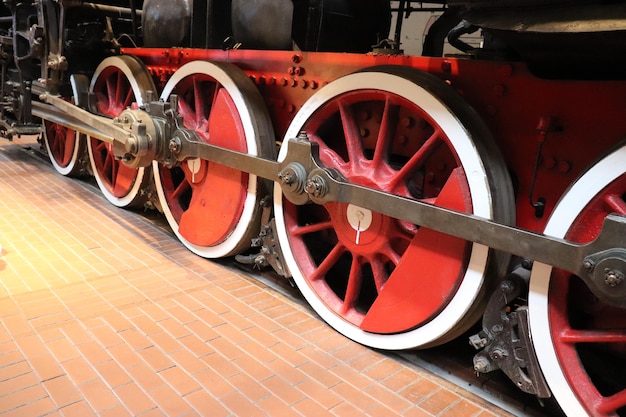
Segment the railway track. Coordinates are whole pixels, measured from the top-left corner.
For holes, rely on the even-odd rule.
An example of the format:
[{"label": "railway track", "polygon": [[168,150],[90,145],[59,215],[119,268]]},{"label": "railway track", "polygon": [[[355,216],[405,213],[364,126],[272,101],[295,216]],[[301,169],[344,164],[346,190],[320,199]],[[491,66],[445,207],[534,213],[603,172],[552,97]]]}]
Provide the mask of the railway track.
[{"label": "railway track", "polygon": [[[382,353],[410,367],[420,367],[457,386],[474,394],[499,408],[519,417],[560,417],[565,416],[555,401],[549,400],[541,402],[533,396],[522,392],[516,388],[504,374],[498,371],[488,374],[476,375],[471,363],[475,352],[467,341],[470,334],[477,333],[479,329],[473,328],[465,335],[443,345],[425,350],[395,351],[383,351]],[[298,290],[287,280],[279,276],[272,271],[260,270],[238,263],[232,257],[219,260],[205,261],[218,263],[224,267],[246,273],[248,277],[261,282],[293,301],[307,308],[311,314],[317,316],[316,312],[305,301]],[[14,141],[42,165],[50,165],[49,158],[39,145],[35,137],[23,137]],[[137,210],[136,215],[140,216],[176,241],[176,237],[162,215],[155,210],[141,212]],[[75,179],[96,195],[100,195],[100,189],[92,177]],[[49,175],[56,175],[51,170]]]}]

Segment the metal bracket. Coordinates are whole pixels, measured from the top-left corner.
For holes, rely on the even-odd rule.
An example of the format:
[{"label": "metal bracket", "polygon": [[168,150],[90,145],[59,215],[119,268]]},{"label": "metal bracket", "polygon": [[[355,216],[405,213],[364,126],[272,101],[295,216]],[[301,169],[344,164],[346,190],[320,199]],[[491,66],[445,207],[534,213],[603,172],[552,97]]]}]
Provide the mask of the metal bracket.
[{"label": "metal bracket", "polygon": [[526,306],[522,306],[511,312],[507,312],[512,303],[526,286],[529,278],[529,271],[523,267],[519,267],[503,280],[490,299],[483,317],[483,330],[478,334],[470,337],[470,344],[477,349],[484,349],[474,356],[474,369],[479,373],[488,373],[500,368],[522,391],[535,395],[541,398],[549,398],[551,394],[541,371],[534,352],[528,324],[528,310]]}]

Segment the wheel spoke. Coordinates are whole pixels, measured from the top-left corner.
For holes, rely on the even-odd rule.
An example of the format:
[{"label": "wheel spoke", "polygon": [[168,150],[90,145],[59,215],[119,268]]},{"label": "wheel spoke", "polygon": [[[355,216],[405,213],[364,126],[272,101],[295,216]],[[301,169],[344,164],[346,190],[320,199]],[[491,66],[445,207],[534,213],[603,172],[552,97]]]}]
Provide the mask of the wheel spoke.
[{"label": "wheel spoke", "polygon": [[319,232],[325,230],[332,229],[332,221],[326,221],[324,222],[314,223],[303,226],[299,226],[293,229],[291,232],[294,236],[302,236],[313,233]]},{"label": "wheel spoke", "polygon": [[576,344],[579,343],[626,343],[626,331],[622,330],[621,331],[617,330],[612,331],[608,330],[581,330],[565,329],[560,334],[560,340],[564,343]]},{"label": "wheel spoke", "polygon": [[345,297],[341,308],[340,313],[344,315],[355,309],[362,281],[362,266],[357,256],[353,256],[352,262],[348,279]]},{"label": "wheel spoke", "polygon": [[310,280],[313,281],[324,279],[325,276],[333,266],[339,262],[339,260],[345,252],[346,248],[341,244],[337,243],[325,258],[310,275]]},{"label": "wheel spoke", "polygon": [[203,124],[203,117],[210,114],[210,110],[205,107],[205,98],[201,83],[198,76],[193,76],[193,87],[192,92],[194,100],[194,106],[195,114],[193,119],[195,123],[195,127],[199,129]]},{"label": "wheel spoke", "polygon": [[609,206],[615,213],[619,214],[626,215],[626,202],[622,196],[617,194],[610,194],[606,196],[605,200]]},{"label": "wheel spoke", "polygon": [[397,174],[393,178],[390,182],[392,189],[397,187],[402,182],[408,178],[418,169],[422,166],[425,162],[444,142],[440,131],[436,130],[424,143],[416,153],[412,155],[410,159],[406,162]]},{"label": "wheel spoke", "polygon": [[604,415],[611,415],[622,408],[626,406],[626,389],[624,389],[619,392],[615,394],[608,397],[603,397],[599,402],[596,408],[598,412]]},{"label": "wheel spoke", "polygon": [[177,200],[181,198],[184,194],[190,190],[191,186],[191,185],[187,179],[184,179],[181,183],[176,186],[171,194],[170,194],[172,199]]},{"label": "wheel spoke", "polygon": [[[385,270],[385,265],[378,256],[374,258],[372,260],[371,258],[370,263],[372,270],[374,281],[376,288],[378,294],[380,294],[383,288],[389,277],[387,272]],[[399,261],[399,255],[394,252],[396,259],[391,261],[396,265]]]},{"label": "wheel spoke", "polygon": [[339,101],[339,107],[343,128],[343,132],[345,136],[345,142],[348,154],[348,162],[353,166],[363,159],[363,148],[362,146],[360,130],[357,124],[351,107],[342,101]]},{"label": "wheel spoke", "polygon": [[398,117],[400,106],[392,105],[389,98],[387,98],[384,109],[380,128],[376,144],[372,163],[375,167],[384,164],[391,149],[392,141],[394,137],[397,124],[398,124]]}]

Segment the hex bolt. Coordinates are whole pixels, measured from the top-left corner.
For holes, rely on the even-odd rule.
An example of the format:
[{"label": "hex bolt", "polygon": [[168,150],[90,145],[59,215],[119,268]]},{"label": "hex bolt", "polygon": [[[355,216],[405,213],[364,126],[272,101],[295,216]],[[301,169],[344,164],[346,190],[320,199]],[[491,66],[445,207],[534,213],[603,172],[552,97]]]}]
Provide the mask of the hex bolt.
[{"label": "hex bolt", "polygon": [[295,177],[292,173],[286,172],[281,172],[277,175],[283,185],[291,185],[295,181]]},{"label": "hex bolt", "polygon": [[182,147],[182,143],[180,138],[176,137],[174,137],[169,141],[168,148],[172,154],[177,155],[180,153]]},{"label": "hex bolt", "polygon": [[278,178],[281,184],[287,192],[298,194],[302,193],[305,184],[304,184],[307,174],[305,168],[301,164],[297,163],[291,163],[278,173]]},{"label": "hex bolt", "polygon": [[318,175],[313,175],[307,182],[305,188],[306,193],[315,197],[320,198],[326,195],[328,191],[328,187],[324,178]]},{"label": "hex bolt", "polygon": [[500,348],[495,348],[490,354],[491,359],[496,360],[503,358],[508,356],[508,352],[504,349]]},{"label": "hex bolt", "polygon": [[474,358],[474,370],[479,373],[489,373],[492,367],[491,362],[486,358],[482,356],[481,356]]},{"label": "hex bolt", "polygon": [[514,291],[516,286],[515,285],[511,280],[505,280],[500,284],[500,288],[505,294],[509,294],[513,292]]},{"label": "hex bolt", "polygon": [[583,261],[583,266],[587,271],[592,272],[595,266],[595,264],[592,260],[588,259],[587,259]]},{"label": "hex bolt", "polygon": [[608,268],[604,270],[605,275],[604,276],[604,281],[606,285],[613,288],[621,284],[624,280],[624,274],[620,271]]}]

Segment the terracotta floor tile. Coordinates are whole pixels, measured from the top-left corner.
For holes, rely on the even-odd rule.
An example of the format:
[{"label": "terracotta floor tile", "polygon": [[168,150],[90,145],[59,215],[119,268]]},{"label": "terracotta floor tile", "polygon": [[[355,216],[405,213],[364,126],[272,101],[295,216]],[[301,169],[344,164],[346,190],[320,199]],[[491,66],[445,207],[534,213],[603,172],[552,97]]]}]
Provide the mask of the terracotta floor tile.
[{"label": "terracotta floor tile", "polygon": [[469,402],[465,400],[462,400],[445,409],[444,413],[445,417],[472,417],[476,416],[480,413],[481,409],[476,405]]},{"label": "terracotta floor tile", "polygon": [[43,382],[43,384],[49,395],[58,408],[61,408],[74,403],[78,402],[82,400],[82,396],[76,387],[67,376],[62,376]]},{"label": "terracotta floor tile", "polygon": [[116,362],[113,360],[107,360],[109,361],[102,362],[94,366],[96,370],[109,387],[114,388],[121,385],[131,382],[131,379],[127,372]]},{"label": "terracotta floor tile", "polygon": [[154,372],[158,372],[163,370],[175,366],[174,362],[170,359],[160,350],[156,346],[151,346],[137,352]]},{"label": "terracotta floor tile", "polygon": [[258,381],[243,373],[241,373],[229,378],[229,383],[237,388],[238,391],[254,404],[270,395],[270,393],[263,385],[263,381]]},{"label": "terracotta floor tile", "polygon": [[438,414],[460,400],[458,395],[450,391],[445,389],[441,389],[418,403],[419,406],[429,412],[434,414]]},{"label": "terracotta floor tile", "polygon": [[7,410],[7,412],[2,414],[5,417],[15,417],[38,416],[48,415],[55,410],[55,405],[49,398],[45,397],[45,398],[36,399],[18,408]]},{"label": "terracotta floor tile", "polygon": [[316,402],[309,398],[306,398],[292,406],[293,408],[305,416],[328,417],[334,417],[333,414]]},{"label": "terracotta floor tile", "polygon": [[254,356],[244,355],[232,361],[237,366],[247,374],[256,379],[257,381],[261,381],[273,375],[275,373],[271,369],[259,362]]},{"label": "terracotta floor tile", "polygon": [[63,368],[72,381],[76,385],[80,385],[88,381],[96,379],[97,375],[93,368],[81,357],[77,357],[64,362],[61,364]]},{"label": "terracotta floor tile", "polygon": [[[15,377],[0,381],[0,397],[15,392],[31,387],[38,385],[40,382],[39,378],[32,372],[28,372],[21,375],[15,376]],[[0,379],[4,376],[1,367],[0,369]],[[1,399],[0,402],[1,405]]]},{"label": "terracotta floor tile", "polygon": [[284,402],[279,399],[275,397],[269,397],[257,403],[257,407],[259,407],[267,416],[276,417],[302,417],[303,415],[295,410],[292,406],[287,406]]},{"label": "terracotta floor tile", "polygon": [[166,383],[159,375],[146,365],[143,363],[126,369],[133,379],[144,391],[149,392],[158,388],[166,384]]},{"label": "terracotta floor tile", "polygon": [[114,390],[116,395],[120,398],[123,403],[130,411],[134,415],[139,415],[149,410],[155,409],[157,406],[155,402],[151,399],[148,396],[138,385],[133,382],[119,386]]},{"label": "terracotta floor tile", "polygon": [[56,377],[64,375],[65,373],[56,360],[50,353],[41,355],[35,357],[29,358],[29,363],[38,376],[41,381],[45,381]]},{"label": "terracotta floor tile", "polygon": [[148,336],[145,343],[151,342],[150,344],[155,346],[159,349],[167,354],[171,353],[184,348],[184,345],[177,341],[173,336],[159,328],[159,331]]},{"label": "terracotta floor tile", "polygon": [[280,376],[275,375],[263,381],[262,382],[263,386],[275,396],[279,398],[287,404],[292,405],[304,399],[305,395],[299,390]]},{"label": "terracotta floor tile", "polygon": [[105,383],[98,379],[84,383],[78,386],[78,388],[93,409],[98,413],[104,410],[115,406],[119,404],[118,399],[113,395],[111,390]]},{"label": "terracotta floor tile", "polygon": [[293,385],[297,384],[309,378],[309,376],[303,372],[298,368],[294,366],[279,358],[275,360],[267,363],[266,366],[270,369],[277,375],[284,379],[289,383]]},{"label": "terracotta floor tile", "polygon": [[217,400],[203,390],[199,390],[185,396],[185,400],[192,405],[192,406],[198,414],[202,416],[219,417],[227,417],[232,414]]},{"label": "terracotta floor tile", "polygon": [[12,410],[29,404],[37,400],[43,399],[48,397],[48,394],[41,385],[34,385],[36,386],[31,386],[18,391],[13,392],[2,397],[0,397],[3,410]]},{"label": "terracotta floor tile", "polygon": [[27,361],[23,360],[23,361],[12,363],[8,365],[0,367],[0,382],[9,381],[14,378],[27,374],[32,373],[32,370]]},{"label": "terracotta floor tile", "polygon": [[203,358],[209,355],[207,355],[199,358],[194,354],[188,350],[184,349],[173,352],[169,354],[169,358],[175,362],[179,367],[183,369],[188,373],[193,374],[201,371],[206,369],[208,365]]},{"label": "terracotta floor tile", "polygon": [[378,404],[377,400],[364,393],[358,389],[347,383],[343,382],[333,387],[332,386],[332,391],[337,395],[342,398],[348,399],[348,401],[360,410],[365,411],[372,408]]},{"label": "terracotta floor tile", "polygon": [[99,416],[97,417],[133,417],[133,416],[125,407],[121,405],[118,405],[113,407],[99,412]]},{"label": "terracotta floor tile", "polygon": [[176,366],[164,370],[158,373],[180,396],[184,396],[188,394],[201,389],[201,386],[187,373],[182,369]]},{"label": "terracotta floor tile", "polygon": [[96,417],[96,414],[86,401],[80,401],[80,402],[69,405],[60,409],[61,414],[65,417]]},{"label": "terracotta floor tile", "polygon": [[232,412],[232,415],[239,416],[259,416],[259,411],[257,406],[256,406],[246,398],[242,394],[238,392],[234,392],[220,399],[220,401],[226,408]]},{"label": "terracotta floor tile", "polygon": [[163,386],[149,392],[148,394],[151,398],[166,415],[177,416],[192,410],[192,406],[179,396],[173,389],[168,386]]},{"label": "terracotta floor tile", "polygon": [[78,349],[86,360],[93,366],[111,360],[110,356],[107,352],[100,344],[100,343],[94,340],[89,341],[84,343],[77,346]]},{"label": "terracotta floor tile", "polygon": [[310,398],[319,403],[319,405],[323,406],[326,411],[340,404],[344,400],[337,396],[332,390],[328,390],[328,388],[316,381],[311,379],[308,379],[296,385],[296,387]]}]

